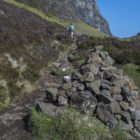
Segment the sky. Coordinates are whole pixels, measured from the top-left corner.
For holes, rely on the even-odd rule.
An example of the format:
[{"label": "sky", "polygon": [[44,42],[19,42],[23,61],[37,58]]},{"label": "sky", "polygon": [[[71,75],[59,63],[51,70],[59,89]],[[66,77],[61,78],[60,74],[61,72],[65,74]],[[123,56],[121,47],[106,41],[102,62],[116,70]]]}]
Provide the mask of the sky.
[{"label": "sky", "polygon": [[108,22],[110,26],[111,31],[114,36],[121,37],[129,37],[135,35],[139,32],[140,32],[140,0],[96,0],[98,8],[100,9],[101,14],[105,17]]}]

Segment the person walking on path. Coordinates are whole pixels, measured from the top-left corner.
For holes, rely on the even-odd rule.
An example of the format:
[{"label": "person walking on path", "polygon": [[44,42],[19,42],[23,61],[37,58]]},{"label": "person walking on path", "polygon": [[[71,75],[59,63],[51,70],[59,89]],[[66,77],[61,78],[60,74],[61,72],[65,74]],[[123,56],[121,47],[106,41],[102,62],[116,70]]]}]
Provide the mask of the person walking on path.
[{"label": "person walking on path", "polygon": [[68,28],[68,31],[71,38],[73,39],[74,37],[75,28],[73,24],[71,23]]}]

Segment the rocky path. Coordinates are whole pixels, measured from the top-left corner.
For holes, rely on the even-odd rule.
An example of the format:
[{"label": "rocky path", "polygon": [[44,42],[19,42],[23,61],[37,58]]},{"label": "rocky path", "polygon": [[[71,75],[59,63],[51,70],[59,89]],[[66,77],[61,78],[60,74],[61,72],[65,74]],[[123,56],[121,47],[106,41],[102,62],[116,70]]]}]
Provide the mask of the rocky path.
[{"label": "rocky path", "polygon": [[[63,77],[54,78],[56,77],[52,76],[48,70],[48,68],[46,68],[43,73],[40,80],[40,85],[37,90],[28,95],[21,100],[20,103],[14,104],[10,107],[2,111],[0,111],[0,140],[31,140],[32,138],[31,133],[27,131],[26,126],[26,122],[28,118],[27,116],[28,114],[29,109],[34,105],[36,99],[40,98],[43,93],[45,93],[45,91],[47,88],[48,87],[57,87],[61,84],[60,82],[62,78]],[[70,47],[64,51],[62,53],[61,51],[58,58],[55,63],[54,61],[53,63],[58,64],[63,64],[67,63],[68,66],[69,64],[67,60],[67,56],[70,50],[74,48],[75,45],[73,43],[72,47]],[[52,65],[52,63],[50,64]]]}]

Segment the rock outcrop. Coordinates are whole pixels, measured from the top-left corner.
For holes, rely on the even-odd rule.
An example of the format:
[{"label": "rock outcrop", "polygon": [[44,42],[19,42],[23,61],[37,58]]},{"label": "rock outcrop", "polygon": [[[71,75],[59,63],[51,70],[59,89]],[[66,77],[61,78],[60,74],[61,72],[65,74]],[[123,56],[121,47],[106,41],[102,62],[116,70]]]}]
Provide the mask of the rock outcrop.
[{"label": "rock outcrop", "polygon": [[39,9],[43,10],[45,13],[54,15],[62,19],[67,20],[79,20],[84,22],[105,33],[111,35],[111,34],[108,23],[105,18],[101,15],[99,10],[97,7],[96,1],[94,0],[52,0],[54,1],[50,0],[16,0],[22,2],[23,2],[30,5],[38,8]]},{"label": "rock outcrop", "polygon": [[85,61],[85,63],[80,66],[80,68],[75,70],[72,74],[70,80],[66,82],[62,82],[63,84],[58,88],[51,88],[46,90],[46,96],[42,100],[38,100],[37,103],[38,108],[43,112],[48,114],[52,116],[59,115],[63,112],[63,110],[70,106],[80,111],[81,112],[91,116],[96,116],[100,120],[110,127],[111,129],[117,126],[121,127],[120,129],[124,130],[127,135],[128,139],[134,138],[135,139],[140,139],[140,110],[137,110],[135,102],[138,96],[138,90],[134,83],[132,79],[127,76],[123,75],[123,71],[113,66],[114,60],[109,56],[107,52],[102,51],[102,46],[97,46],[90,54]]}]

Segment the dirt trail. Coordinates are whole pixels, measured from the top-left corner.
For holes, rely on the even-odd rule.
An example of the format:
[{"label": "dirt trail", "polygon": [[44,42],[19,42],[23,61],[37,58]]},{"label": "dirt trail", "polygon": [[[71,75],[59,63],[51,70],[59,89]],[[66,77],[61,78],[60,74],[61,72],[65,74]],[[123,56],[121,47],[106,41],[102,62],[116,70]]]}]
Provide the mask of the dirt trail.
[{"label": "dirt trail", "polygon": [[[35,100],[40,98],[42,94],[44,94],[47,87],[51,85],[52,86],[57,86],[61,84],[61,83],[59,82],[63,80],[58,79],[63,77],[59,77],[57,78],[51,75],[47,68],[46,68],[43,73],[40,80],[40,85],[39,85],[37,90],[28,95],[22,99],[19,103],[15,104],[8,108],[2,111],[0,111],[0,140],[31,140],[32,138],[31,134],[26,128],[26,121],[29,109],[35,104]],[[62,63],[68,63],[67,57],[69,52],[76,46],[73,43],[72,47],[70,47],[66,50],[62,52],[60,52],[59,56],[56,62],[57,63],[61,62]]]}]

